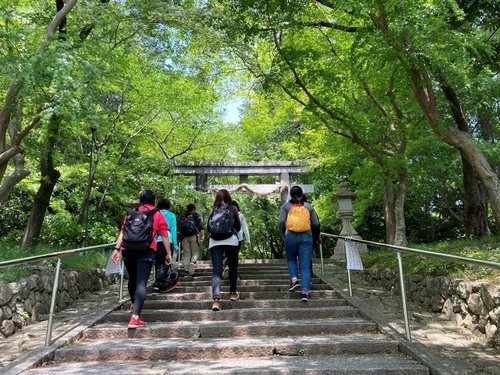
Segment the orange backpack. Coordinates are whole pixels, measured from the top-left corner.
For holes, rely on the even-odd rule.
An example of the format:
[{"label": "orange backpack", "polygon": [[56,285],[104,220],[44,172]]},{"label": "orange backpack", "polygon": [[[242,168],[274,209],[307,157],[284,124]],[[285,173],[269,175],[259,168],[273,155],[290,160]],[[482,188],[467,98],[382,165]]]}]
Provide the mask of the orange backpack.
[{"label": "orange backpack", "polygon": [[286,226],[289,231],[296,232],[306,232],[311,230],[311,224],[310,213],[308,209],[304,205],[298,204],[293,204],[291,209],[288,213],[286,221]]}]

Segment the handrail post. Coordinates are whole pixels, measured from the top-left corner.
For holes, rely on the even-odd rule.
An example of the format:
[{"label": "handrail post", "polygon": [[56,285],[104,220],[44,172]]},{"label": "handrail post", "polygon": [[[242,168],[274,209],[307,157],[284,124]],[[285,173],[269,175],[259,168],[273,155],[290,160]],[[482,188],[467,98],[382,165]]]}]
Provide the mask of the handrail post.
[{"label": "handrail post", "polygon": [[320,253],[321,269],[321,275],[323,276],[325,275],[324,270],[323,250],[322,244],[322,241],[321,232],[319,238],[320,239],[319,244]]},{"label": "handrail post", "polygon": [[353,295],[352,288],[352,284],[350,271],[351,270],[347,269],[348,282],[349,296],[352,297]]},{"label": "handrail post", "polygon": [[51,303],[46,335],[45,346],[50,346],[51,338],[52,334],[54,314],[57,295],[59,283],[60,272],[61,266],[61,258],[59,257],[57,262],[56,271],[54,279],[54,283],[52,293]]},{"label": "handrail post", "polygon": [[403,268],[401,253],[397,251],[398,269],[399,267],[400,284],[401,294],[403,309],[405,325],[405,329],[406,335],[407,340],[411,342],[411,336],[410,325],[407,307],[406,295],[404,279]]},{"label": "handrail post", "polygon": [[352,283],[350,270],[351,269],[347,268],[347,254],[346,241],[344,241],[344,249],[346,262],[347,274],[348,280],[348,284],[349,296],[351,297],[353,296],[352,287]]}]

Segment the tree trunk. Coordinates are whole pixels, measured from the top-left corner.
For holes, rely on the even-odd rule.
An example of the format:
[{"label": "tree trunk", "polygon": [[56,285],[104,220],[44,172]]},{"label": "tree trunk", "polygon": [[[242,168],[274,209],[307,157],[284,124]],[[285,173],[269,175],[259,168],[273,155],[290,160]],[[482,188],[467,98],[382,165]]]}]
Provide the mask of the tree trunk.
[{"label": "tree trunk", "polygon": [[50,204],[50,200],[55,186],[61,175],[59,171],[54,168],[53,157],[52,155],[57,135],[57,131],[60,119],[53,117],[50,123],[47,139],[45,142],[42,152],[40,164],[41,176],[41,182],[39,188],[35,197],[31,212],[22,241],[22,247],[30,248],[36,246],[39,237],[46,212]]},{"label": "tree trunk", "polygon": [[445,136],[445,141],[459,150],[463,156],[471,166],[471,167],[480,179],[487,193],[496,222],[497,232],[500,233],[500,180],[484,156],[475,144],[470,135],[467,134],[456,129],[449,129]]},{"label": "tree trunk", "polygon": [[491,235],[488,225],[488,211],[486,201],[486,196],[483,185],[478,179],[471,166],[466,159],[462,156],[463,177],[463,181],[465,196],[464,204],[465,208],[464,213],[465,231],[467,238],[479,238],[484,236]]},{"label": "tree trunk", "polygon": [[395,228],[395,232],[394,245],[403,246],[407,246],[406,229],[406,225],[404,213],[404,208],[407,190],[408,188],[408,175],[406,165],[399,175],[399,178],[397,188],[397,192],[395,198],[394,206]]},{"label": "tree trunk", "polygon": [[394,196],[394,192],[390,177],[385,176],[384,181],[384,218],[386,229],[386,244],[394,244],[396,228],[396,223],[394,202],[395,202]]},{"label": "tree trunk", "polygon": [[[461,154],[470,164],[485,188],[495,218],[497,230],[500,234],[500,179],[476,145],[469,133],[455,128],[447,127],[442,120],[435,93],[435,87],[429,76],[424,64],[418,64],[418,58],[412,54],[415,49],[409,42],[411,35],[407,35],[402,43],[394,38],[389,31],[388,23],[386,18],[384,1],[377,0],[378,15],[371,15],[374,24],[378,28],[389,45],[397,52],[402,65],[406,67],[415,97],[431,128],[437,137],[458,150]],[[451,106],[452,115],[457,123],[460,108],[448,94],[455,94],[445,91],[449,88],[444,81],[440,83],[444,93]]]},{"label": "tree trunk", "polygon": [[[0,188],[1,194],[0,198],[2,202],[6,199],[8,194],[12,189],[12,187],[26,176],[27,171],[17,171],[6,180],[4,180],[8,162],[21,152],[20,141],[33,129],[29,124],[25,129],[21,130],[22,134],[22,138],[8,147],[7,144],[7,133],[13,112],[16,108],[19,96],[23,88],[20,82],[22,77],[22,66],[18,73],[11,79],[8,90],[5,95],[3,105],[0,111]],[[62,22],[65,22],[66,16],[75,6],[78,0],[68,0],[66,4],[62,1],[56,0],[58,5],[64,5],[57,12],[47,26],[46,32],[44,37],[41,41],[38,50],[39,54],[43,54],[53,39]],[[33,126],[39,122],[37,121]]]},{"label": "tree trunk", "polygon": [[500,180],[493,169],[477,146],[469,133],[455,128],[443,126],[433,89],[426,71],[422,69],[411,68],[410,76],[413,90],[419,104],[427,118],[430,125],[436,136],[459,151],[464,159],[469,163],[471,167],[482,183],[487,193],[496,222],[497,231],[500,233]]}]

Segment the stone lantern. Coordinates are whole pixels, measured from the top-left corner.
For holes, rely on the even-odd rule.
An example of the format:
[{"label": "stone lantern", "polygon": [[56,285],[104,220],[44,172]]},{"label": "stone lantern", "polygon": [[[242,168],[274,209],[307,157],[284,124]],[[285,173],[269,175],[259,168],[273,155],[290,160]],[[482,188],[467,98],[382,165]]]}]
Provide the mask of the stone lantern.
[{"label": "stone lantern", "polygon": [[[333,195],[332,200],[337,205],[337,214],[341,221],[341,229],[340,236],[349,237],[360,239],[361,238],[353,227],[351,222],[354,211],[352,204],[353,200],[356,198],[356,194],[351,192],[346,188],[345,184],[341,183],[339,186],[339,190]],[[334,253],[331,258],[338,259],[345,259],[344,240],[339,239],[334,250]],[[366,244],[359,243],[355,243],[357,249],[360,252],[368,250]]]}]

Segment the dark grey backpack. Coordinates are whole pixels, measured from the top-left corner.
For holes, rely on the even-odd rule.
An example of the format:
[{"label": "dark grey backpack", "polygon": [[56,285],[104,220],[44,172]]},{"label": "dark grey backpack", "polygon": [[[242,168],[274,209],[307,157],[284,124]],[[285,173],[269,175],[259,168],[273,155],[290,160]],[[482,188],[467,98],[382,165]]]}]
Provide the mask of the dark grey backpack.
[{"label": "dark grey backpack", "polygon": [[234,218],[231,212],[227,206],[222,206],[220,207],[215,207],[212,211],[208,220],[208,231],[211,238],[215,240],[222,240],[230,238],[234,233]]}]

